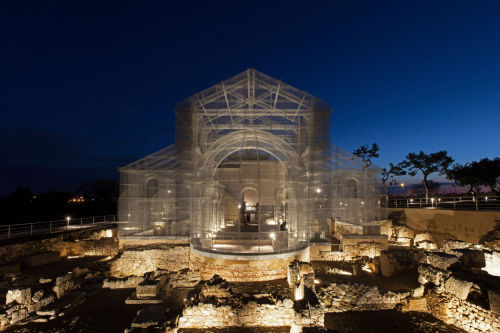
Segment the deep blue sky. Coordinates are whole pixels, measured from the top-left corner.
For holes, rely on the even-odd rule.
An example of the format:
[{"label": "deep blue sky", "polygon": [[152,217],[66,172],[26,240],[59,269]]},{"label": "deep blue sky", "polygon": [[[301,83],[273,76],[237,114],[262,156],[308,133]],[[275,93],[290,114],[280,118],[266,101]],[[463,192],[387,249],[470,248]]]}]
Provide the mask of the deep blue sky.
[{"label": "deep blue sky", "polygon": [[0,196],[20,185],[29,186],[36,192],[54,189],[71,190],[80,182],[94,178],[116,176],[116,168],[161,148],[173,142],[173,107],[180,100],[251,67],[282,80],[329,102],[333,108],[332,143],[349,151],[363,144],[377,142],[382,148],[377,164],[381,166],[401,161],[408,152],[423,150],[429,152],[445,149],[460,163],[500,155],[500,3],[496,1],[350,1],[262,1],[178,1],[174,2],[122,1],[5,1],[0,3],[0,108],[1,112],[0,133]]}]

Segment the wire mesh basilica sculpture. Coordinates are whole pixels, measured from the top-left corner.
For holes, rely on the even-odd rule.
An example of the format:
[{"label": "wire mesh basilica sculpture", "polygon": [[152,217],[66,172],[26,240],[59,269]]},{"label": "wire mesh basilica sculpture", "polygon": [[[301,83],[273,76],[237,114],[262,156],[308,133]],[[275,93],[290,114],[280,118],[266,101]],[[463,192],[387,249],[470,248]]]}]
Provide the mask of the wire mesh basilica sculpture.
[{"label": "wire mesh basilica sculpture", "polygon": [[144,236],[189,236],[191,248],[208,253],[251,254],[276,254],[297,251],[308,247],[311,242],[330,240],[330,222],[336,220],[362,226],[368,234],[376,231],[377,221],[381,219],[379,194],[375,177],[377,170],[365,167],[350,154],[330,144],[331,108],[327,103],[254,69],[250,69],[196,94],[176,106],[176,138],[174,144],[121,168],[120,177],[119,220],[129,222],[119,232]]}]

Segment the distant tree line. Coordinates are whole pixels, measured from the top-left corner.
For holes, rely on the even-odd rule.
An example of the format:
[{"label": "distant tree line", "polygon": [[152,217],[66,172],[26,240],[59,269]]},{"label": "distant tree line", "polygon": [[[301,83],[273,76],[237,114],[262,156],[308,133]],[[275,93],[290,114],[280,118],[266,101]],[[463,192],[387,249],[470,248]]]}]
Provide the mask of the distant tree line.
[{"label": "distant tree line", "polygon": [[[429,179],[430,175],[436,173],[440,175],[444,175],[456,184],[467,188],[469,194],[479,194],[484,186],[488,188],[496,195],[500,195],[500,158],[494,158],[492,159],[484,158],[479,161],[474,161],[464,164],[453,164],[454,159],[448,155],[447,150],[442,150],[437,152],[427,154],[422,151],[418,153],[409,153],[404,160],[396,164],[390,163],[388,167],[380,169],[381,182],[387,197],[389,196],[389,185],[398,185],[398,182],[393,177],[406,175],[415,176],[420,173],[423,177],[422,184],[414,186],[413,191],[418,194],[419,187],[423,187],[427,201],[431,192],[435,192],[439,187],[439,183]],[[363,161],[363,171],[373,165],[373,159],[378,158],[380,149],[378,145],[374,143],[371,147],[364,145],[358,148],[353,151],[353,158],[358,158]]]},{"label": "distant tree line", "polygon": [[118,191],[116,180],[102,179],[82,182],[73,192],[66,192],[54,191],[36,194],[28,187],[19,187],[11,193],[3,197],[0,197],[0,224],[9,224],[63,219],[67,216],[74,218],[92,216],[109,215],[116,214]]}]

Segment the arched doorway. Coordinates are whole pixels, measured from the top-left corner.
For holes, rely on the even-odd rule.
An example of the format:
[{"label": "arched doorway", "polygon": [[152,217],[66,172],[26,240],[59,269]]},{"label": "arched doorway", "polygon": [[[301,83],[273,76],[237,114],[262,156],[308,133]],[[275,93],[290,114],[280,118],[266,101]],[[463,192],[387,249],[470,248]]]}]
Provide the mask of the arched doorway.
[{"label": "arched doorway", "polygon": [[[307,182],[305,171],[292,147],[277,137],[265,132],[252,130],[235,132],[220,139],[201,157],[198,171],[199,181],[197,186],[201,186],[205,191],[195,191],[203,195],[193,200],[192,218],[200,223],[193,225],[192,234],[200,238],[192,237],[191,243],[199,249],[213,252],[234,253],[271,253],[293,251],[308,246],[310,211],[309,202],[302,194]],[[210,192],[217,188],[223,196],[216,205],[211,198]],[[214,221],[214,216],[221,216],[222,222]],[[224,228],[213,227],[222,224]]]}]

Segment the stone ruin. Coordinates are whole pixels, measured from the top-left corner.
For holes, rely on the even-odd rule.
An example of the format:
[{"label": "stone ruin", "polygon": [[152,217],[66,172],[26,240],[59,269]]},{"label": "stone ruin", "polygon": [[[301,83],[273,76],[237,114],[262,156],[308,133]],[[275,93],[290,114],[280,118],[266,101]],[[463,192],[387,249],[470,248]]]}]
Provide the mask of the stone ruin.
[{"label": "stone ruin", "polygon": [[[45,255],[33,254],[33,243],[26,245],[28,255],[22,260],[23,270],[4,274],[0,284],[2,303],[0,310],[0,328],[53,322],[69,315],[83,304],[93,302],[110,290],[124,291],[127,295],[120,301],[123,306],[138,309],[135,317],[130,319],[125,332],[141,332],[145,330],[159,332],[174,332],[192,329],[204,330],[243,327],[257,328],[270,327],[295,332],[326,329],[328,315],[358,313],[386,310],[426,314],[465,332],[495,332],[500,330],[500,260],[498,242],[490,235],[480,244],[472,244],[454,239],[442,239],[426,232],[416,232],[403,225],[388,225],[386,229],[388,237],[386,242],[360,241],[357,246],[346,242],[340,252],[320,249],[306,261],[293,260],[286,269],[286,279],[255,282],[228,281],[217,275],[205,279],[199,271],[189,269],[189,246],[185,244],[146,244],[118,246],[116,240],[100,241],[98,235],[88,236],[94,244],[106,244],[106,249],[95,248],[92,253],[113,254],[91,264],[73,267],[69,272],[55,276],[35,276],[25,272],[25,265],[45,264],[61,257],[49,252]],[[47,247],[48,241],[42,241],[43,250],[53,250],[62,244]],[[410,276],[412,281],[396,288],[405,276]],[[77,248],[71,242],[65,241],[65,248]],[[20,245],[16,245],[19,255],[23,250]],[[81,258],[85,258],[85,252],[78,252]]]}]

